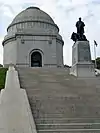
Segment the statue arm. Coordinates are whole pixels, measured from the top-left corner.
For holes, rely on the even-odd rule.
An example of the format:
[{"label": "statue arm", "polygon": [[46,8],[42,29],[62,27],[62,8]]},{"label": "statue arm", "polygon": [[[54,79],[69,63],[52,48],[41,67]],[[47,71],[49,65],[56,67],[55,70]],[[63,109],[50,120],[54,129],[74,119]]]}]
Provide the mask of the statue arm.
[{"label": "statue arm", "polygon": [[78,21],[76,24],[76,27],[78,27]]}]

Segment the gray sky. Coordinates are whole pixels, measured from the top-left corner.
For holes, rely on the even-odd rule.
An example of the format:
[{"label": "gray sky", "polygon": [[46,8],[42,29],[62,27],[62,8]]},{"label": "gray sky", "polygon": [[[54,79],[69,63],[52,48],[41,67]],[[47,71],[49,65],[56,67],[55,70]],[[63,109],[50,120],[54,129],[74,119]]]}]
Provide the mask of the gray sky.
[{"label": "gray sky", "polygon": [[[72,59],[72,48],[73,42],[70,38],[71,35],[73,31],[76,32],[76,29],[75,24],[79,17],[83,17],[82,18],[85,23],[85,34],[90,42],[91,48],[92,58],[94,58],[93,40],[96,40],[98,44],[100,44],[100,13],[100,0],[0,0],[0,63],[3,63],[3,52],[2,41],[4,37],[7,33],[6,34],[6,30],[8,26],[16,15],[20,12],[26,8],[30,6],[37,6],[41,9],[46,12],[54,19],[55,23],[59,26],[60,30],[60,34],[62,35],[64,42],[64,63],[70,65],[71,65]],[[100,45],[97,46],[97,56],[100,56]]]}]

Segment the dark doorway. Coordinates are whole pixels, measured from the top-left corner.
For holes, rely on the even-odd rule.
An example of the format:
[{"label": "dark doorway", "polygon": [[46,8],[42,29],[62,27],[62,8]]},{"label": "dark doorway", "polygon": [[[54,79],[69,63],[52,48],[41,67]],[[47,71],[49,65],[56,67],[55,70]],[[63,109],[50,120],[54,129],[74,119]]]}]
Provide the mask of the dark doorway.
[{"label": "dark doorway", "polygon": [[42,67],[42,57],[40,53],[38,52],[33,52],[31,56],[31,67]]}]

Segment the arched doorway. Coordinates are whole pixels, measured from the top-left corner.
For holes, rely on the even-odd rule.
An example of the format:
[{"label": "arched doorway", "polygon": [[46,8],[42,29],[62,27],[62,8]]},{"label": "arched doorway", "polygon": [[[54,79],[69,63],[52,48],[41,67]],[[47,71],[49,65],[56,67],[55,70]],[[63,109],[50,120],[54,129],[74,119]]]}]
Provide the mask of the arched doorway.
[{"label": "arched doorway", "polygon": [[31,55],[31,67],[42,67],[42,57],[40,53],[41,52],[35,51],[37,52],[33,52]]}]

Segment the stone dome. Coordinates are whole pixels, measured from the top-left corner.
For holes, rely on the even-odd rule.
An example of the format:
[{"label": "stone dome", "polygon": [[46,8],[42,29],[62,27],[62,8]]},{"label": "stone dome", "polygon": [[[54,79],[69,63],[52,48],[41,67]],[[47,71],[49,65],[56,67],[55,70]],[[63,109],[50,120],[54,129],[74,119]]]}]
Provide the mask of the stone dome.
[{"label": "stone dome", "polygon": [[8,26],[7,31],[7,35],[5,36],[3,41],[2,44],[4,48],[4,65],[7,66],[7,64],[11,63],[16,65],[20,67],[34,67],[38,65],[40,67],[44,66],[49,67],[47,66],[54,67],[62,67],[63,65],[63,47],[64,43],[62,39],[62,37],[59,33],[59,29],[57,25],[55,24],[53,20],[48,14],[41,10],[37,7],[30,7],[24,10],[15,17],[10,25]]},{"label": "stone dome", "polygon": [[26,9],[17,15],[9,26],[7,30],[7,32],[9,28],[19,23],[28,22],[32,21],[35,22],[33,21],[37,22],[35,21],[42,22],[54,25],[58,28],[56,24],[55,24],[53,20],[48,14],[41,10],[37,7],[30,7]]}]

